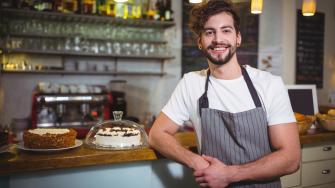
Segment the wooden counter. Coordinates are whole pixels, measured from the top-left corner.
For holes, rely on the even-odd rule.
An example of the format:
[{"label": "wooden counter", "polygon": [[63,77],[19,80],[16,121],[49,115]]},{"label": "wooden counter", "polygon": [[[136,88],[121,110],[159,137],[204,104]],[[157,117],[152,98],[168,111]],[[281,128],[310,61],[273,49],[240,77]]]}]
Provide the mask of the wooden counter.
[{"label": "wooden counter", "polygon": [[[46,170],[51,170],[60,169],[81,167],[102,165],[115,164],[138,161],[155,160],[161,158],[160,154],[149,148],[135,150],[115,151],[96,150],[81,146],[81,147],[59,153],[38,153],[23,151],[13,148],[11,149],[11,153],[4,153],[0,154],[0,175],[24,172],[28,172]],[[301,144],[307,144],[328,141],[335,141],[335,132],[318,132],[305,135],[300,137]],[[184,132],[176,134],[176,138],[187,148],[192,150],[196,148],[196,140],[193,132]]]},{"label": "wooden counter", "polygon": [[[10,153],[4,153],[0,154],[0,175],[24,172],[70,168],[102,165],[111,164],[115,164],[138,161],[153,160],[159,159],[161,156],[153,150],[149,148],[133,150],[116,151],[102,150],[91,149],[83,145],[78,148],[61,152],[53,153],[42,153],[23,151],[12,147]],[[187,148],[195,147],[195,138],[193,132],[186,132],[182,133],[177,133],[176,138]]]},{"label": "wooden counter", "polygon": [[317,131],[313,131],[313,130],[304,135],[300,135],[300,141],[302,145],[305,144],[311,144],[321,142],[335,141],[335,132],[329,132],[321,131],[323,132]]}]

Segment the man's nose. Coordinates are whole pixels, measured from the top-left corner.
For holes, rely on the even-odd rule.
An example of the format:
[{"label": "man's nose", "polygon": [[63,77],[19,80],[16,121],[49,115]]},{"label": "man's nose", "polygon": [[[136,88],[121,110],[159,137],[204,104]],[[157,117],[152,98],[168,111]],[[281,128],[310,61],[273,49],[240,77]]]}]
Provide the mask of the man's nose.
[{"label": "man's nose", "polygon": [[227,44],[228,42],[228,41],[224,36],[223,34],[215,34],[212,42],[214,44]]},{"label": "man's nose", "polygon": [[225,40],[226,42],[226,40],[223,34],[219,32],[216,32],[214,36],[214,38],[213,42],[218,43],[223,43]]}]

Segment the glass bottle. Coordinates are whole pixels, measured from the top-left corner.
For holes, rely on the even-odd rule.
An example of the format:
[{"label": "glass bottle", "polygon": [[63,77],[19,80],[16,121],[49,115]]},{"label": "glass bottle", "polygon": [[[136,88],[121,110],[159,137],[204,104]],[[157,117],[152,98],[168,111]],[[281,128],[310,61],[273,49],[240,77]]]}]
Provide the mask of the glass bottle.
[{"label": "glass bottle", "polygon": [[76,0],[63,0],[62,8],[63,6],[62,12],[65,13],[73,13],[77,12],[78,8],[78,1]]},{"label": "glass bottle", "polygon": [[158,15],[157,10],[156,3],[157,5],[157,0],[149,0],[148,5],[147,15],[147,19],[158,19],[157,16]]},{"label": "glass bottle", "polygon": [[63,12],[63,0],[55,0],[53,6],[53,11],[58,12]]},{"label": "glass bottle", "polygon": [[128,15],[128,9],[126,3],[122,2],[115,2],[114,10],[115,16],[115,17],[127,19]]},{"label": "glass bottle", "polygon": [[108,16],[116,17],[114,16],[116,16],[116,8],[114,0],[107,0],[106,8],[106,12]]},{"label": "glass bottle", "polygon": [[53,6],[54,2],[53,0],[44,0],[45,8],[44,10],[47,11],[52,11],[53,10]]},{"label": "glass bottle", "polygon": [[[109,0],[96,0],[96,10],[97,8],[96,13],[99,15],[107,15],[107,1]],[[112,1],[113,3],[113,0]],[[114,7],[113,8],[114,10]]]},{"label": "glass bottle", "polygon": [[164,13],[165,21],[171,21],[175,20],[173,18],[173,10],[171,8],[171,0],[165,0],[165,11]]},{"label": "glass bottle", "polygon": [[84,0],[77,0],[77,10],[74,12],[78,14],[83,14],[83,6]]},{"label": "glass bottle", "polygon": [[33,10],[42,11],[43,9],[43,4],[42,0],[35,0],[33,3]]},{"label": "glass bottle", "polygon": [[19,8],[26,9],[33,9],[33,5],[34,1],[32,0],[22,0],[19,6]]},{"label": "glass bottle", "polygon": [[127,10],[125,12],[126,15],[124,15],[124,19],[130,19],[134,18],[133,13],[134,5],[134,1],[132,0],[128,0],[126,4],[126,8]]},{"label": "glass bottle", "polygon": [[156,9],[157,11],[155,16],[154,17],[155,20],[159,20],[164,21],[165,19],[165,1],[163,0],[157,0],[156,5]]},{"label": "glass bottle", "polygon": [[148,16],[147,16],[149,5],[149,1],[147,0],[139,0],[141,4],[141,8],[142,16],[143,19],[147,19]]},{"label": "glass bottle", "polygon": [[142,17],[142,5],[141,0],[134,0],[132,11],[132,18],[138,19]]},{"label": "glass bottle", "polygon": [[33,5],[35,10],[40,11],[52,11],[53,7],[53,1],[51,0],[35,0]]},{"label": "glass bottle", "polygon": [[96,14],[96,0],[83,0],[82,7],[82,13],[85,14]]}]

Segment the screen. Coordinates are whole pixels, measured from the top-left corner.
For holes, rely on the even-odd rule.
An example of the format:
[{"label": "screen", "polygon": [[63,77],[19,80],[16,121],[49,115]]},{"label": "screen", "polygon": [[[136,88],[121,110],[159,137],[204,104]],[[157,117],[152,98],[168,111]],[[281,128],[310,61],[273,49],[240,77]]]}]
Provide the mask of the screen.
[{"label": "screen", "polygon": [[298,112],[307,115],[313,115],[317,113],[315,109],[314,108],[314,104],[313,93],[312,89],[288,89],[288,92],[291,104],[294,112]]}]

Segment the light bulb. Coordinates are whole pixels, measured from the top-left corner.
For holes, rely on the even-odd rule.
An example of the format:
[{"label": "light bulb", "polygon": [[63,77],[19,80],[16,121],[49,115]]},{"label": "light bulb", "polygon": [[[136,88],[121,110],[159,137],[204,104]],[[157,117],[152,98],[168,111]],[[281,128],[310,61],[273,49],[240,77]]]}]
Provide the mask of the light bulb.
[{"label": "light bulb", "polygon": [[115,2],[122,3],[129,1],[127,0],[114,0]]},{"label": "light bulb", "polygon": [[263,0],[252,0],[251,3],[251,13],[254,14],[260,14],[262,11],[263,4]]},{"label": "light bulb", "polygon": [[192,4],[200,3],[203,1],[201,0],[189,0],[189,3],[194,3]]},{"label": "light bulb", "polygon": [[313,16],[315,14],[316,8],[316,0],[303,0],[302,8],[302,12],[303,16]]}]

